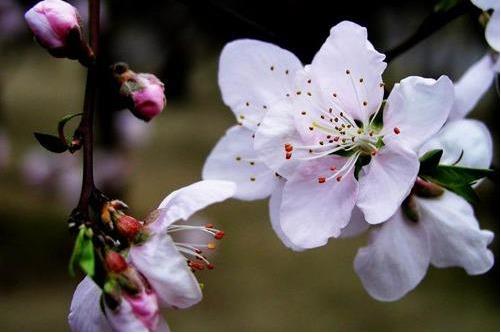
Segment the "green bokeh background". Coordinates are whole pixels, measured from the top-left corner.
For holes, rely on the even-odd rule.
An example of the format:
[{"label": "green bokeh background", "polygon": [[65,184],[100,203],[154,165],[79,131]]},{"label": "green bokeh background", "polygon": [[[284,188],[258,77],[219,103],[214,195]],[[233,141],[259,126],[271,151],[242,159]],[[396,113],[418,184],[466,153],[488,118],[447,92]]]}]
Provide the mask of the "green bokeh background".
[{"label": "green bokeh background", "polygon": [[[372,300],[364,290],[353,269],[352,262],[358,248],[366,243],[365,236],[344,240],[333,240],[325,247],[298,253],[286,249],[274,234],[269,223],[266,201],[246,202],[231,200],[209,208],[202,213],[205,218],[223,228],[226,236],[213,258],[217,268],[213,271],[200,273],[199,278],[205,284],[203,301],[192,309],[164,312],[172,329],[180,331],[242,330],[339,331],[415,331],[499,331],[499,273],[497,265],[486,275],[470,277],[461,269],[430,269],[424,280],[414,291],[398,302],[384,303]],[[70,277],[66,270],[72,243],[65,223],[69,210],[57,197],[26,185],[19,171],[23,154],[34,145],[33,131],[51,131],[59,118],[68,113],[80,111],[83,99],[84,71],[76,62],[52,59],[42,50],[34,44],[1,55],[1,101],[12,146],[11,166],[0,172],[0,330],[27,331],[49,331],[68,330],[66,319],[72,293],[79,279]],[[205,158],[224,131],[234,123],[233,114],[222,103],[217,85],[217,62],[219,49],[208,46],[194,47],[195,61],[188,79],[190,91],[188,98],[181,102],[171,101],[163,114],[153,121],[153,139],[142,149],[132,152],[129,159],[133,169],[125,199],[131,208],[131,214],[141,217],[156,206],[169,192],[200,179],[200,174]],[[428,52],[433,52],[449,35],[454,41],[465,22],[458,21],[392,64],[385,75],[385,81],[391,83],[411,73],[419,75],[431,71],[420,58]],[[482,200],[477,210],[482,227],[498,231],[498,185],[488,180],[479,189]],[[495,136],[495,152],[498,152],[498,96],[493,87],[472,115],[487,122]],[[459,52],[440,52],[437,67],[447,62],[447,57],[463,57]],[[472,63],[483,51],[480,45],[477,51],[464,56],[463,64]],[[455,68],[450,75],[456,79],[468,66]],[[498,261],[499,240],[497,235],[492,245]],[[498,153],[493,164],[499,166]]]}]

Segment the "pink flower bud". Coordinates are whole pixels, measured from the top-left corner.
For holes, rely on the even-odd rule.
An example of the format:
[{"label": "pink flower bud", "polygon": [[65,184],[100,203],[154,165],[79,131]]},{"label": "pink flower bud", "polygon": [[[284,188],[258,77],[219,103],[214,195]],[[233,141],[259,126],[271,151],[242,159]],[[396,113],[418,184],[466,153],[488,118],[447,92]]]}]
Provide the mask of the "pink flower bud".
[{"label": "pink flower bud", "polygon": [[120,273],[126,270],[128,266],[127,262],[126,261],[122,255],[117,252],[113,251],[108,251],[105,256],[105,260],[106,266],[107,267],[109,271],[116,273]]},{"label": "pink flower bud", "polygon": [[126,215],[121,215],[116,222],[116,227],[119,233],[124,237],[128,239],[133,239],[140,231],[142,227],[142,223],[133,217]]},{"label": "pink flower bud", "polygon": [[131,97],[134,105],[133,112],[135,116],[145,121],[149,121],[154,117],[161,113],[165,106],[166,102],[164,91],[164,84],[155,76],[151,74],[139,73],[135,78],[139,86],[139,89],[131,91]]},{"label": "pink flower bud", "polygon": [[73,59],[88,60],[85,58],[91,54],[90,50],[82,38],[82,29],[80,21],[80,17],[75,7],[64,1],[60,0],[45,0],[38,3],[25,14],[25,19],[28,25],[34,34],[38,42],[50,52],[54,57],[67,57]]}]

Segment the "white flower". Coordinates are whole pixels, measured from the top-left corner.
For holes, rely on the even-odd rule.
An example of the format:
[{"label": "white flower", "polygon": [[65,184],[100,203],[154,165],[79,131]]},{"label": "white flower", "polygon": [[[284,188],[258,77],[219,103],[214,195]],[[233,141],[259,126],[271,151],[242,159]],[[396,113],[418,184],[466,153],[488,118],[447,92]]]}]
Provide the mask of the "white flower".
[{"label": "white flower", "polygon": [[[450,80],[443,76],[437,80],[414,77],[409,77],[395,85],[388,98],[382,114],[378,115],[383,99],[384,86],[381,75],[385,68],[384,56],[376,51],[367,39],[366,29],[346,20],[332,28],[330,36],[314,58],[312,64],[296,71],[294,81],[295,87],[282,93],[283,98],[270,106],[256,133],[254,147],[264,163],[286,179],[279,211],[281,229],[288,241],[301,248],[321,247],[331,237],[337,237],[348,223],[355,205],[362,211],[367,221],[372,224],[380,223],[392,216],[409,193],[417,175],[419,164],[415,149],[439,130],[447,118],[453,102],[453,86]],[[360,158],[371,161],[361,171],[357,181],[354,171]],[[282,63],[273,63],[266,66],[269,72],[271,66],[278,71],[275,75],[285,76]],[[252,52],[260,55],[261,42],[253,42]],[[238,49],[240,43],[235,41],[231,47]],[[383,121],[382,127],[377,120],[380,115]]]},{"label": "white flower", "polygon": [[[487,247],[495,237],[491,231],[481,230],[470,203],[452,192],[446,190],[440,197],[431,198],[414,197],[421,217],[418,222],[410,221],[400,209],[386,222],[374,228],[370,235],[369,245],[359,250],[355,259],[354,266],[364,286],[371,296],[379,300],[388,301],[397,300],[416,287],[424,277],[430,264],[440,268],[455,266],[463,267],[469,275],[483,274],[493,266],[493,254]],[[442,164],[452,164],[460,158],[458,166],[477,168],[488,168],[492,159],[492,141],[488,130],[482,123],[472,120],[457,120],[449,123],[420,149],[421,154],[433,149],[443,149]]]},{"label": "white flower", "polygon": [[104,302],[105,315],[101,311],[99,303],[102,294],[99,287],[89,278],[84,279],[78,286],[73,298],[69,318],[70,325],[73,330],[84,331],[110,330],[121,331],[161,331],[169,329],[159,314],[158,307],[186,308],[198,303],[203,298],[200,286],[192,270],[207,268],[212,270],[212,266],[201,252],[215,248],[213,241],[202,245],[197,242],[174,242],[170,235],[180,231],[200,231],[220,240],[224,233],[214,228],[209,224],[203,226],[183,225],[179,220],[186,220],[196,212],[211,204],[222,201],[234,195],[236,186],[230,181],[209,181],[198,182],[173,192],[162,201],[158,209],[151,214],[145,223],[148,236],[146,241],[130,248],[128,261],[130,266],[139,272],[146,282],[146,289],[135,295],[124,293],[119,306],[113,310]]},{"label": "white flower", "polygon": [[493,10],[493,11],[485,30],[485,37],[490,46],[499,53],[500,37],[500,0],[471,0],[473,4],[484,11]]}]

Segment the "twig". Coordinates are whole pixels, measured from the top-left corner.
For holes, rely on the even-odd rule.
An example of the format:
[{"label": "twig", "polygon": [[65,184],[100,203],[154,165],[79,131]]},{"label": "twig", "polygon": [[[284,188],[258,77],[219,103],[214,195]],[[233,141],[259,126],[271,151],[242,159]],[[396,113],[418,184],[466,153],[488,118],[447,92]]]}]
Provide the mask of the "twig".
[{"label": "twig", "polygon": [[466,13],[474,7],[470,1],[460,1],[457,5],[450,9],[445,11],[436,11],[431,14],[421,23],[416,32],[396,47],[385,52],[386,56],[386,61],[390,62],[424,40],[431,35],[439,30],[458,17]]},{"label": "twig", "polygon": [[89,41],[96,60],[90,64],[88,68],[82,119],[76,132],[77,136],[81,138],[83,145],[83,172],[82,187],[79,202],[77,208],[83,216],[87,219],[89,218],[89,206],[91,198],[95,190],[93,171],[93,132],[94,114],[97,104],[98,70],[97,64],[99,41],[100,0],[89,0]]}]

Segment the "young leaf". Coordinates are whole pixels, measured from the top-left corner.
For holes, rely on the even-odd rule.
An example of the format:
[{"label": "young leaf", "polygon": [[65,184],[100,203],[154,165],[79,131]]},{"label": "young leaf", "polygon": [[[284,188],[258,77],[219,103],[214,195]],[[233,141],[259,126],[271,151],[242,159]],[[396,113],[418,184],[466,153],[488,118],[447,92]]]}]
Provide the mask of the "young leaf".
[{"label": "young leaf", "polygon": [[39,133],[35,132],[34,135],[37,140],[40,144],[42,146],[49,151],[56,153],[60,153],[65,152],[68,148],[60,139],[59,137],[47,134]]},{"label": "young leaf", "polygon": [[420,158],[420,167],[419,174],[427,174],[432,172],[435,170],[439,163],[443,153],[443,150],[439,149],[435,149],[437,150],[432,150],[427,152],[422,156]]},{"label": "young leaf", "polygon": [[79,267],[83,272],[93,278],[95,271],[95,267],[94,248],[91,235],[89,232],[90,229],[84,227],[80,229],[80,230],[75,241],[74,247],[72,255],[70,259],[69,268],[70,275],[75,276],[75,268]]}]

